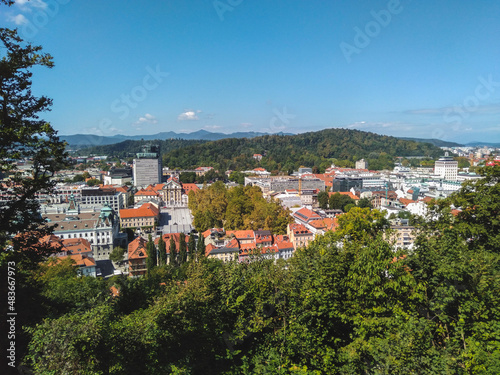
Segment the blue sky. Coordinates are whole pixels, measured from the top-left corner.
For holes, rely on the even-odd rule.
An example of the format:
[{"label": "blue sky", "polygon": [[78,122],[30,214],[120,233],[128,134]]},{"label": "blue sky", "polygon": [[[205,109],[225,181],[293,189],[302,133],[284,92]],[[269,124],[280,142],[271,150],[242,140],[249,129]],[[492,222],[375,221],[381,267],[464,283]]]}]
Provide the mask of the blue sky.
[{"label": "blue sky", "polygon": [[3,26],[18,27],[21,36],[54,56],[54,69],[36,69],[33,84],[35,93],[47,95],[55,100],[52,110],[42,116],[62,134],[89,133],[104,135],[127,134],[153,134],[162,131],[190,132],[202,129],[214,132],[256,131],[300,133],[334,127],[359,129],[387,135],[443,139],[461,142],[476,141],[500,142],[500,2],[495,0],[471,1],[459,0],[423,1],[281,0],[258,1],[242,0],[160,0],[138,1],[19,0],[11,7],[0,6],[0,21]]}]

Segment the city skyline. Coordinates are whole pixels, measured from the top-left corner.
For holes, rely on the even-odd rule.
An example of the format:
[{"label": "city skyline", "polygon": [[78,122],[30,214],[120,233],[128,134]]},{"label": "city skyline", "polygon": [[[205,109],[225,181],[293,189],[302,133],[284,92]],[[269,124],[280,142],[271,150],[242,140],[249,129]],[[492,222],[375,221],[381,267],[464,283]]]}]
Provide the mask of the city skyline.
[{"label": "city skyline", "polygon": [[42,115],[61,135],[83,133],[107,136],[149,134],[169,131],[189,133],[202,129],[212,132],[231,133],[239,131],[300,133],[334,127],[355,129],[401,137],[435,138],[462,143],[473,141],[500,142],[500,50],[494,46],[494,37],[500,34],[500,4],[493,1],[467,2],[361,1],[354,4],[346,1],[324,4],[295,1],[275,1],[261,5],[241,0],[195,1],[188,4],[177,0],[136,4],[132,2],[78,2],[67,0],[18,0],[11,8],[1,6],[1,22],[8,27],[18,27],[20,36],[54,56],[55,68],[35,69],[32,88],[36,95],[46,95],[54,100],[52,111]]}]

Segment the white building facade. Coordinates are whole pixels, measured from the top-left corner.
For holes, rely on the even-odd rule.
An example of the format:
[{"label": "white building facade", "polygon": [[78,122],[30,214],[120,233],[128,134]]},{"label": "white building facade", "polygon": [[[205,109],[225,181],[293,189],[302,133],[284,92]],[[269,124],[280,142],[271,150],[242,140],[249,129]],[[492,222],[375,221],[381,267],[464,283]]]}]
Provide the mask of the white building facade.
[{"label": "white building facade", "polygon": [[435,174],[441,178],[445,180],[452,181],[457,181],[458,171],[458,162],[453,159],[453,157],[448,156],[448,153],[447,153],[437,161],[435,163]]}]

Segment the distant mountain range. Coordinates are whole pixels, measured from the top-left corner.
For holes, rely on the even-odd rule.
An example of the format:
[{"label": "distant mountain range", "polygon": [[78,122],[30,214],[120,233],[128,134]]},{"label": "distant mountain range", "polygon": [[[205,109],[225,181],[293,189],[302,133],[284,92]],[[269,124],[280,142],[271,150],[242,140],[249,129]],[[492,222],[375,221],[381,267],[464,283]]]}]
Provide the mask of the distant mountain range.
[{"label": "distant mountain range", "polygon": [[[219,133],[214,133],[203,130],[200,130],[195,132],[189,133],[162,132],[150,135],[138,135],[130,136],[124,135],[106,136],[102,136],[87,134],[61,135],[60,138],[68,143],[70,147],[84,147],[98,145],[108,145],[130,140],[157,140],[177,139],[192,140],[201,140],[212,141],[229,138],[253,138],[271,134],[256,132],[237,132],[229,134]],[[276,135],[295,135],[291,133],[281,133],[281,132]]]},{"label": "distant mountain range", "polygon": [[[62,135],[59,137],[68,143],[70,147],[85,147],[99,145],[107,145],[114,144],[128,140],[161,140],[176,139],[213,141],[230,138],[252,138],[272,134],[260,132],[237,132],[229,134],[221,133],[214,133],[203,130],[199,130],[191,133],[177,133],[172,131],[159,133],[150,135],[139,135],[129,136],[125,135],[103,136],[88,134]],[[474,142],[470,142],[464,145],[454,142],[450,142],[437,139],[411,138],[407,137],[397,137],[401,139],[418,142],[430,143],[438,147],[457,147],[464,146],[475,147],[479,146],[500,147],[500,143]],[[292,133],[281,133],[274,133],[280,135],[296,135]]]}]

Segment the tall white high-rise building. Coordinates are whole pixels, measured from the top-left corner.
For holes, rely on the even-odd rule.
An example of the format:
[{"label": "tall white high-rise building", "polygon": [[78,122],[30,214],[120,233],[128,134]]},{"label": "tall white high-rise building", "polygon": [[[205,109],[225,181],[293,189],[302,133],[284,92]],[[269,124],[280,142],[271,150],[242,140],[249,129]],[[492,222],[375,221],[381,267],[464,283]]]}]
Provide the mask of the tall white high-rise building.
[{"label": "tall white high-rise building", "polygon": [[445,180],[453,181],[457,181],[458,169],[458,162],[453,159],[454,158],[449,156],[447,151],[444,156],[439,159],[435,163],[435,171],[434,169],[435,174],[439,176]]},{"label": "tall white high-rise building", "polygon": [[134,185],[138,187],[145,187],[151,184],[157,184],[162,182],[162,172],[161,159],[158,145],[145,145],[141,153],[137,153],[137,157],[133,161],[133,173]]}]

